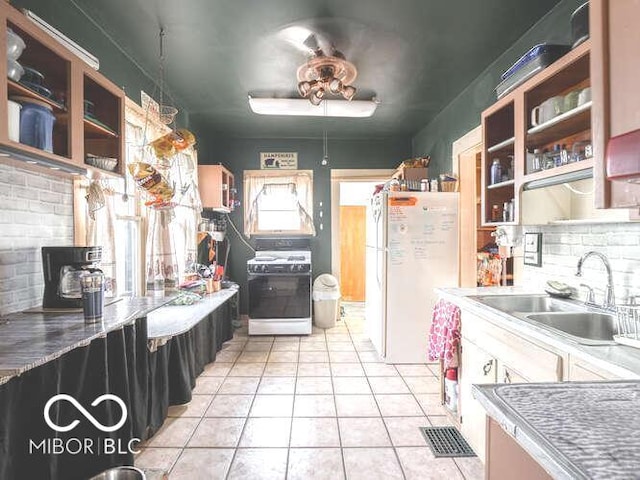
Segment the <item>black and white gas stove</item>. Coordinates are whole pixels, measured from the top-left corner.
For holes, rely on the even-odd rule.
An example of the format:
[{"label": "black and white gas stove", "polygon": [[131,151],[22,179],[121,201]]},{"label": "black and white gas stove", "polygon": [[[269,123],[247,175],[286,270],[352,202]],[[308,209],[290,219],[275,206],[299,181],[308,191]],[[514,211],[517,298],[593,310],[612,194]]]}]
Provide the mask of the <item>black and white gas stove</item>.
[{"label": "black and white gas stove", "polygon": [[[247,261],[248,287],[248,299],[249,335],[310,334],[312,330],[311,307],[311,288],[312,274],[310,250],[289,250],[285,249],[257,250],[255,257]],[[272,242],[258,244],[263,248],[273,247]],[[286,245],[300,247],[298,243]]]}]

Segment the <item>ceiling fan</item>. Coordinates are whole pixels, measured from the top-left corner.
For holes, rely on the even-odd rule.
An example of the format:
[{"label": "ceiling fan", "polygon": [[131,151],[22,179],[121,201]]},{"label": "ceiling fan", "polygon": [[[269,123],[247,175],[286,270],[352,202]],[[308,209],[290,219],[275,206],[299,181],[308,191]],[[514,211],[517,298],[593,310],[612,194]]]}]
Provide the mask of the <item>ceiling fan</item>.
[{"label": "ceiling fan", "polygon": [[337,49],[330,35],[322,30],[301,25],[293,25],[282,30],[279,36],[307,55],[310,59],[297,69],[297,86],[300,97],[308,98],[312,105],[319,105],[326,94],[340,95],[347,100],[352,100],[356,93],[356,88],[351,85],[357,76],[357,70],[354,64],[346,60],[345,55]]},{"label": "ceiling fan", "polygon": [[[358,74],[355,65],[347,60],[342,52],[336,48],[332,38],[337,37],[349,48],[350,39],[336,31],[336,27],[326,30],[337,34],[324,33],[324,29],[320,29],[298,24],[281,29],[277,34],[278,38],[293,46],[307,57],[307,61],[298,67],[296,72],[297,88],[300,98],[261,98],[250,95],[249,100],[251,108],[255,113],[267,115],[290,115],[340,117],[370,117],[376,109],[378,102],[375,96],[368,100],[354,100],[357,90],[353,84]],[[317,107],[324,104],[324,109]],[[332,100],[332,96],[339,97]]]}]

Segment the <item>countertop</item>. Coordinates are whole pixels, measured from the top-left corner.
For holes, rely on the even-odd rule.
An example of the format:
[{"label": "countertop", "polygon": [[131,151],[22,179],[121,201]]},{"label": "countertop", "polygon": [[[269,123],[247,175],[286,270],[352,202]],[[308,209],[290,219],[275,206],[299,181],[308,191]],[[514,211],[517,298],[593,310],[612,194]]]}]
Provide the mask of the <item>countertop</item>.
[{"label": "countertop", "polygon": [[473,394],[490,416],[500,424],[549,474],[558,479],[622,479],[637,478],[640,467],[640,415],[640,381],[627,381],[558,383],[507,385],[473,385]]},{"label": "countertop", "polygon": [[19,375],[33,368],[51,361],[76,348],[88,345],[94,339],[105,336],[110,332],[126,325],[173,300],[176,296],[164,297],[135,297],[125,298],[104,307],[103,321],[85,325],[83,312],[55,313],[28,313],[22,312],[5,315],[0,320],[0,384],[6,382],[13,376]]},{"label": "countertop", "polygon": [[203,299],[192,305],[179,306],[177,305],[168,305],[157,309],[147,315],[147,322],[148,336],[149,340],[153,340],[172,337],[184,333],[192,328],[207,315],[216,309],[239,291],[237,287],[231,287],[211,294],[207,294]]},{"label": "countertop", "polygon": [[629,379],[640,379],[640,349],[622,345],[611,345],[595,346],[579,344],[567,338],[555,334],[549,330],[495,309],[476,301],[469,297],[479,295],[532,294],[547,295],[543,292],[528,289],[524,287],[478,287],[476,288],[440,288],[436,290],[440,297],[457,305],[463,310],[472,312],[497,325],[537,340],[568,354],[588,362],[616,376]]}]

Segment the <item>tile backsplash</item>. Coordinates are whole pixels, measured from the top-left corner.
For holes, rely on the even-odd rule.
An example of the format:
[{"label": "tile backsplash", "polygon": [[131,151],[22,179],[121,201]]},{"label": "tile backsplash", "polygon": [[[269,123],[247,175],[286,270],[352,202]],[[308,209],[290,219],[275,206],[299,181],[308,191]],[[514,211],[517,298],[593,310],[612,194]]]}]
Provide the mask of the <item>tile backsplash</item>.
[{"label": "tile backsplash", "polygon": [[576,288],[580,299],[584,299],[586,291],[585,287],[580,287],[581,282],[587,284],[595,289],[597,303],[601,303],[607,281],[606,271],[602,263],[598,258],[590,257],[583,263],[583,277],[575,277],[578,260],[585,253],[591,250],[599,251],[607,256],[612,268],[617,303],[626,303],[630,295],[640,295],[640,223],[622,223],[574,224],[531,226],[522,226],[522,232],[542,232],[542,267],[524,266],[522,278],[522,284],[542,289],[548,279],[559,280]]},{"label": "tile backsplash", "polygon": [[0,315],[21,310],[41,304],[44,289],[40,247],[47,245],[73,245],[73,180],[38,173],[10,165],[0,164],[0,263]]}]

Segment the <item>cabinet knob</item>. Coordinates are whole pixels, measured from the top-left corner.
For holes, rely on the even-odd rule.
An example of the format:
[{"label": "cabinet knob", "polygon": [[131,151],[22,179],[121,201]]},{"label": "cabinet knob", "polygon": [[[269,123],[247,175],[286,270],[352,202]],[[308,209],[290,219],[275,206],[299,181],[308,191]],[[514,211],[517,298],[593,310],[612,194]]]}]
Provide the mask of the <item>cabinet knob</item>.
[{"label": "cabinet knob", "polygon": [[483,367],[483,372],[485,376],[489,374],[492,368],[494,359],[490,359]]}]

